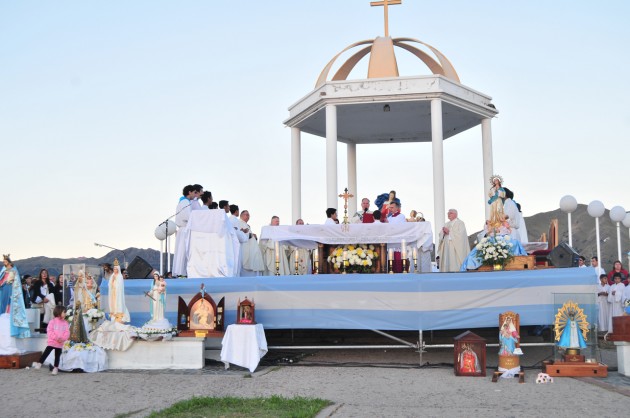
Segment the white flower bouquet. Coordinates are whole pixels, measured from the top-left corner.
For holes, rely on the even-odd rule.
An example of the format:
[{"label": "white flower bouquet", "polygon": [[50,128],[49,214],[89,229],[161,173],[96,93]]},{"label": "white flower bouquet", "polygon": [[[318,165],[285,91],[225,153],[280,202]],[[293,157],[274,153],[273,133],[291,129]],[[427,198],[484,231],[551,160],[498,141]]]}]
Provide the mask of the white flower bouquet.
[{"label": "white flower bouquet", "polygon": [[510,241],[510,236],[497,235],[490,237],[484,237],[476,246],[477,253],[476,257],[483,265],[490,266],[500,265],[503,268],[513,257],[513,245]]},{"label": "white flower bouquet", "polygon": [[335,248],[328,257],[327,260],[336,270],[343,270],[344,263],[346,272],[367,273],[371,273],[373,270],[373,266],[375,266],[378,255],[374,245],[360,244],[356,244],[354,245],[346,245]]}]

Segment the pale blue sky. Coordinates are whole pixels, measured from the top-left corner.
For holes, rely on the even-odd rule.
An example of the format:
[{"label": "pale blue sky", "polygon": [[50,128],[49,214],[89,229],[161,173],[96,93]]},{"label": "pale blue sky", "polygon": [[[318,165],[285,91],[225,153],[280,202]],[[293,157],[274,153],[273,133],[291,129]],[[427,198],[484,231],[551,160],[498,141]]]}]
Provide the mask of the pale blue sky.
[{"label": "pale blue sky", "polygon": [[[0,201],[0,248],[17,259],[39,255],[66,257],[103,255],[107,250],[93,247],[94,241],[117,247],[159,247],[152,233],[159,222],[174,212],[183,185],[201,182],[217,199],[227,199],[250,211],[255,231],[276,213],[284,223],[290,222],[290,132],[281,123],[288,116],[287,107],[309,92],[327,60],[351,43],[382,34],[382,8],[370,8],[368,0],[267,1],[172,1],[46,2],[1,0],[0,5],[0,130],[4,192]],[[573,193],[581,204],[600,198],[608,208],[619,204],[630,210],[628,192],[630,110],[628,2],[621,1],[413,1],[390,8],[390,34],[417,38],[438,48],[451,60],[464,84],[491,96],[501,114],[493,121],[494,167],[516,194],[526,216],[557,208],[561,196]],[[372,198],[393,188],[399,192],[405,213],[414,208],[433,220],[431,144],[359,145],[358,149],[359,195]],[[479,126],[445,141],[446,207],[457,207],[470,232],[482,228],[484,209]],[[303,218],[310,223],[322,223],[325,216],[324,139],[303,135]],[[399,53],[401,75],[429,74],[428,69]],[[345,148],[339,145],[339,189],[346,186]],[[364,65],[351,78],[365,78]]]}]

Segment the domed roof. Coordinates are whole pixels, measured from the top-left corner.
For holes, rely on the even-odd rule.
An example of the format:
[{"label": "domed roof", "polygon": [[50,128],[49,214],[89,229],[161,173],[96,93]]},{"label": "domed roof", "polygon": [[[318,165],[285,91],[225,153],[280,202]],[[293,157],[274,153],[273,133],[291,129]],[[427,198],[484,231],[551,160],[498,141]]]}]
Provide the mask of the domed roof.
[{"label": "domed roof", "polygon": [[[438,74],[457,82],[461,82],[458,75],[450,61],[440,51],[428,44],[413,38],[393,38],[387,36],[361,41],[350,45],[333,57],[323,69],[316,83],[316,88],[326,83],[330,70],[340,55],[349,50],[362,45],[368,45],[355,53],[343,63],[331,79],[331,81],[346,80],[350,73],[355,67],[366,55],[370,54],[367,79],[375,78],[398,77],[399,75],[394,47],[401,48],[410,52],[423,62],[433,74]],[[409,43],[420,44],[432,52],[435,57]]]}]

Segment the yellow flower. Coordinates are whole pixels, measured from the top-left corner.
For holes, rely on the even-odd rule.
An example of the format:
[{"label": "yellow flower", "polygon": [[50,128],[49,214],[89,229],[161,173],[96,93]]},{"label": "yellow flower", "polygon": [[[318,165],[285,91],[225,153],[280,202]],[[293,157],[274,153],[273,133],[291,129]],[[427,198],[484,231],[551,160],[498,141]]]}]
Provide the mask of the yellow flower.
[{"label": "yellow flower", "polygon": [[371,257],[373,256],[374,252],[371,250],[367,250],[367,255]]},{"label": "yellow flower", "polygon": [[351,252],[353,250],[356,248],[352,245],[349,245],[348,248]]}]

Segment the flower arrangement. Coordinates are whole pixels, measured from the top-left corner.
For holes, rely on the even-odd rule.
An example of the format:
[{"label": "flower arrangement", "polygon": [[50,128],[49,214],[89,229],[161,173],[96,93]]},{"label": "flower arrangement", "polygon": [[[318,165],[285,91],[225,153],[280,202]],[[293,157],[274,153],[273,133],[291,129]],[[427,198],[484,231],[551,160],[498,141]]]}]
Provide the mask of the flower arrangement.
[{"label": "flower arrangement", "polygon": [[99,319],[104,318],[105,314],[103,311],[95,308],[92,308],[82,315],[90,321],[97,322]]},{"label": "flower arrangement", "polygon": [[481,265],[492,266],[499,265],[503,268],[513,257],[513,251],[512,249],[513,245],[510,241],[510,236],[497,235],[496,236],[484,237],[476,246],[477,253],[476,256],[478,260],[483,264]]},{"label": "flower arrangement", "polygon": [[70,323],[71,323],[74,317],[74,308],[70,306],[68,308],[67,306],[65,320]]},{"label": "flower arrangement", "polygon": [[341,270],[344,263],[347,272],[366,273],[372,272],[373,266],[376,262],[375,259],[379,256],[373,245],[361,244],[356,244],[354,245],[346,245],[335,248],[327,259],[328,263],[332,264],[337,270]]},{"label": "flower arrangement", "polygon": [[93,351],[97,350],[93,343],[76,343],[72,341],[69,340],[64,343],[62,350],[65,354],[66,353],[71,350],[78,351]]}]

